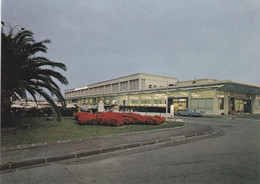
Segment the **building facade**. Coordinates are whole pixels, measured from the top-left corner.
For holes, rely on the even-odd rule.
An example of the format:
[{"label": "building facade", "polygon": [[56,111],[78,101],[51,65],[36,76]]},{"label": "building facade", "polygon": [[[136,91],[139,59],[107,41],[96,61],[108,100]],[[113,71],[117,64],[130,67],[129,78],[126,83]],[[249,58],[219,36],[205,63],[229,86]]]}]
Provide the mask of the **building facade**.
[{"label": "building facade", "polygon": [[195,109],[209,115],[215,115],[235,113],[243,113],[260,114],[260,86],[231,80],[200,79],[180,82],[176,78],[153,75],[141,73],[130,75],[85,86],[64,91],[67,103],[72,103],[92,105],[98,104],[101,101],[108,105],[116,104],[120,106],[135,107],[149,107],[166,108],[166,103],[168,106],[173,105],[175,110],[183,110],[187,108]]}]

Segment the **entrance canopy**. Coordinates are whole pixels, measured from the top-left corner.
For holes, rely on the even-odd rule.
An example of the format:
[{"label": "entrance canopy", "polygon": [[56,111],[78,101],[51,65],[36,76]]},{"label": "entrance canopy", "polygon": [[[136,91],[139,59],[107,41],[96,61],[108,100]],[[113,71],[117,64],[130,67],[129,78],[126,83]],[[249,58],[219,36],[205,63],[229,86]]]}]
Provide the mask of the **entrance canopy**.
[{"label": "entrance canopy", "polygon": [[243,93],[247,93],[256,95],[260,95],[260,86],[254,85],[243,83],[230,81],[229,83],[224,83],[223,87],[219,88],[220,90],[227,91],[233,91]]}]

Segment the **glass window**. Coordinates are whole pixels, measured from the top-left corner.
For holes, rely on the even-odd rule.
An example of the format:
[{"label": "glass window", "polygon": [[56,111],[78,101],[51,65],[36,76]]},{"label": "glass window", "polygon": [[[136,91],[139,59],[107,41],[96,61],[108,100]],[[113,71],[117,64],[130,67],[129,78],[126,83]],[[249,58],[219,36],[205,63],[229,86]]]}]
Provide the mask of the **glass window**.
[{"label": "glass window", "polygon": [[165,104],[165,100],[154,100],[154,104]]},{"label": "glass window", "polygon": [[127,91],[128,89],[128,81],[124,81],[126,82],[121,82],[120,85],[120,91]]},{"label": "glass window", "polygon": [[218,98],[218,108],[221,110],[225,109],[224,108],[224,98]]},{"label": "glass window", "polygon": [[104,93],[104,86],[100,86],[99,89],[99,93]]},{"label": "glass window", "polygon": [[189,93],[187,92],[170,92],[170,96],[177,97],[188,97]]},{"label": "glass window", "polygon": [[94,91],[93,88],[90,88],[89,90],[89,94],[93,94]]},{"label": "glass window", "polygon": [[139,80],[137,79],[135,80],[130,80],[130,90],[134,90],[139,89]]},{"label": "glass window", "polygon": [[153,96],[154,102],[154,106],[165,106],[166,102],[166,94],[165,93],[159,94],[161,93],[157,94],[154,94]]},{"label": "glass window", "polygon": [[112,92],[118,92],[119,90],[119,84],[117,83],[113,84],[112,85]]},{"label": "glass window", "polygon": [[145,89],[145,79],[141,79],[141,89]]},{"label": "glass window", "polygon": [[211,91],[194,91],[191,93],[191,97],[194,98],[214,98],[214,91],[213,90]]},{"label": "glass window", "polygon": [[106,85],[105,88],[105,92],[111,92],[111,85]]},{"label": "glass window", "polygon": [[235,100],[235,111],[238,112],[243,112],[244,110],[244,105],[243,100]]},{"label": "glass window", "polygon": [[150,100],[140,100],[140,105],[150,105],[150,103],[151,105]]},{"label": "glass window", "polygon": [[172,100],[172,102],[174,106],[174,110],[176,111],[181,110],[185,110],[187,106],[187,98],[176,98]]},{"label": "glass window", "polygon": [[224,91],[217,91],[218,97],[220,98],[224,98]]},{"label": "glass window", "polygon": [[151,105],[151,95],[140,95],[140,105]]},{"label": "glass window", "polygon": [[85,89],[84,92],[85,95],[88,94],[88,89]]},{"label": "glass window", "polygon": [[205,110],[213,110],[213,99],[205,99]]},{"label": "glass window", "polygon": [[164,93],[162,94],[154,94],[154,99],[165,99],[166,98],[166,94]]},{"label": "glass window", "polygon": [[97,94],[98,92],[98,87],[95,87],[94,89],[94,93]]},{"label": "glass window", "polygon": [[130,105],[138,105],[138,100],[130,100]]},{"label": "glass window", "polygon": [[204,98],[205,99],[200,98],[202,99],[191,99],[191,107],[190,107],[191,109],[202,110],[213,110],[213,99],[209,98],[210,99]]},{"label": "glass window", "polygon": [[260,100],[255,100],[254,107],[255,105],[255,110],[260,110]]},{"label": "glass window", "polygon": [[134,95],[130,96],[129,95],[130,103],[129,105],[139,105],[138,98],[139,100],[139,97]]},{"label": "glass window", "polygon": [[119,98],[122,102],[122,100],[127,100],[128,98],[128,96],[119,96]]}]

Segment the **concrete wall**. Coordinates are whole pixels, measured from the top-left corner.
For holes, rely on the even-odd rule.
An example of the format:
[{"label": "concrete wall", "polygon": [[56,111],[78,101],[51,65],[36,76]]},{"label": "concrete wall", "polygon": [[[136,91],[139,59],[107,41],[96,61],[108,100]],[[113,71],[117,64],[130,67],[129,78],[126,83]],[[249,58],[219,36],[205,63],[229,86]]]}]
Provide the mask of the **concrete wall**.
[{"label": "concrete wall", "polygon": [[[206,78],[207,79],[197,79],[193,80],[183,81],[177,83],[178,86],[185,85],[190,85],[194,83],[194,84],[205,84],[210,82],[214,82],[218,81],[218,80]],[[195,83],[194,82],[195,80]]]},{"label": "concrete wall", "polygon": [[151,75],[141,74],[140,77],[145,80],[145,89],[154,88],[166,87],[171,84],[174,85],[176,84],[177,80],[176,78],[165,77],[161,76],[157,76]]}]

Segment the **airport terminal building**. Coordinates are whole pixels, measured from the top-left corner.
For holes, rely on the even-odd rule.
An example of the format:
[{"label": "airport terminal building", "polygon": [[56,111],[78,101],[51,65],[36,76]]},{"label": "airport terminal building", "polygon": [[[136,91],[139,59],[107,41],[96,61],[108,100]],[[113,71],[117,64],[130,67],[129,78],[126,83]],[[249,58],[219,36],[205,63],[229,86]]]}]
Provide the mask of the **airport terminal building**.
[{"label": "airport terminal building", "polygon": [[201,79],[185,81],[180,81],[176,78],[140,73],[136,74],[130,75],[104,81],[73,89],[65,90],[65,98],[68,103],[73,103],[91,105],[98,104],[101,100],[107,106],[116,104],[121,107],[125,106],[129,108],[134,107],[151,108],[160,108],[165,109],[167,104],[169,109],[172,104],[175,110],[183,110],[187,108],[195,109],[209,115],[217,115],[235,113],[241,113],[260,114],[260,85],[256,85],[230,80]]}]

